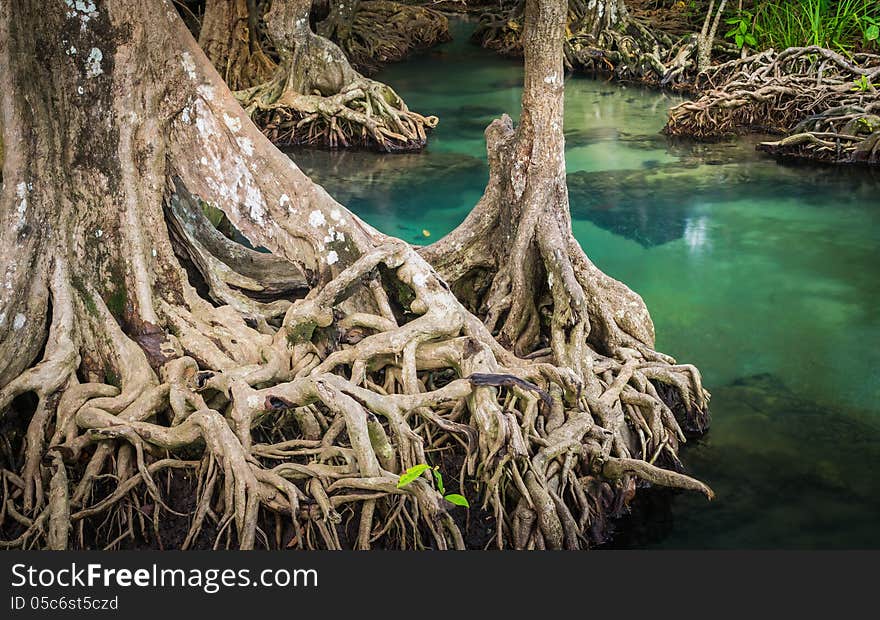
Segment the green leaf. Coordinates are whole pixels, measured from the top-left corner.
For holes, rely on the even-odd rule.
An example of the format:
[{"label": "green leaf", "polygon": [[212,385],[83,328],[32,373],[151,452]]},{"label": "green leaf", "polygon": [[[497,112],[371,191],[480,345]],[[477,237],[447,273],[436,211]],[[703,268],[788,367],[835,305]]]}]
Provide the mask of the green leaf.
[{"label": "green leaf", "polygon": [[748,25],[745,21],[741,21],[739,25],[739,29],[740,33],[745,34],[748,30]]},{"label": "green leaf", "polygon": [[880,39],[880,26],[876,25],[871,25],[866,32],[866,39],[869,41],[875,41]]},{"label": "green leaf", "polygon": [[725,34],[725,38],[731,38],[738,32],[738,28],[733,28]]},{"label": "green leaf", "polygon": [[747,34],[746,36],[745,34],[745,43],[752,47],[756,47],[757,46],[757,42],[756,38],[752,35],[751,34]]},{"label": "green leaf", "polygon": [[469,509],[469,504],[466,498],[459,494],[450,494],[445,496],[445,499],[451,503],[459,506],[468,507]]},{"label": "green leaf", "polygon": [[437,489],[441,494],[445,494],[445,489],[444,487],[442,475],[436,465],[433,470],[434,477],[436,482]]},{"label": "green leaf", "polygon": [[739,34],[737,34],[735,38],[735,42],[737,46],[737,47],[742,48],[744,43],[744,39],[743,35]]},{"label": "green leaf", "polygon": [[430,469],[430,466],[426,464],[418,464],[406,470],[400,477],[397,484],[397,488],[402,488],[411,483],[417,478],[423,474],[426,470]]}]

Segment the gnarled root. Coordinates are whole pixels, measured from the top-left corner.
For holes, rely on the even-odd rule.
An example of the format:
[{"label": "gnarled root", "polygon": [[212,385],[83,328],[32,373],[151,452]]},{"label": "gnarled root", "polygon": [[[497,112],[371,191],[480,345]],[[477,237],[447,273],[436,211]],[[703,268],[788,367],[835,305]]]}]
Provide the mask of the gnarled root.
[{"label": "gnarled root", "polygon": [[757,130],[792,135],[780,142],[768,144],[764,149],[781,156],[805,157],[850,164],[857,159],[869,163],[876,160],[872,141],[863,137],[872,133],[873,117],[880,109],[876,101],[876,84],[880,77],[880,56],[861,53],[848,58],[828,49],[812,47],[790,48],[778,53],[772,50],[718,65],[700,76],[698,86],[706,91],[697,99],[671,108],[665,132],[671,135],[715,139]]},{"label": "gnarled root", "polygon": [[391,87],[364,77],[352,68],[342,51],[329,40],[310,31],[308,20],[298,14],[302,3],[275,3],[267,16],[267,26],[282,60],[273,78],[262,84],[236,92],[236,97],[251,117],[272,141],[281,145],[315,145],[336,148],[357,146],[389,151],[419,150],[425,145],[428,131],[436,126],[438,119],[411,111]]},{"label": "gnarled root", "polygon": [[[258,133],[189,37],[158,38],[166,32],[185,32],[174,14],[143,2],[116,0],[118,28],[98,29],[99,36],[131,35],[135,49],[149,50],[181,97],[159,97],[139,65],[109,64],[105,95],[118,110],[135,100],[157,106],[144,112],[151,142],[138,143],[130,121],[109,113],[110,130],[94,125],[91,106],[32,111],[49,136],[62,116],[87,149],[97,131],[112,131],[96,144],[114,146],[113,196],[95,179],[109,172],[104,159],[83,157],[84,176],[63,176],[67,152],[30,148],[33,142],[19,137],[0,208],[9,217],[21,204],[16,187],[29,199],[25,223],[46,218],[56,233],[25,245],[23,228],[10,228],[0,251],[34,270],[25,274],[42,285],[3,287],[0,351],[30,337],[4,371],[0,402],[9,447],[3,451],[0,532],[4,547],[464,548],[467,522],[445,494],[460,492],[492,527],[492,538],[468,542],[468,546],[584,548],[607,538],[609,520],[623,513],[639,482],[712,494],[704,485],[678,472],[678,450],[688,429],[704,429],[708,397],[696,369],[653,351],[653,327],[640,297],[593,266],[570,234],[562,153],[562,60],[557,46],[528,61],[521,129],[515,135],[507,118],[489,129],[492,178],[484,198],[459,231],[422,252],[376,231],[337,203]],[[61,78],[32,79],[36,70],[70,72],[68,59],[13,68],[8,59],[33,59],[34,37],[25,29],[13,32],[0,52],[0,66],[16,80],[2,94],[15,126],[5,134],[23,137],[33,83],[54,84]],[[562,5],[532,2],[533,45],[561,46]],[[271,250],[271,256],[237,246],[208,227],[202,208],[206,203],[220,210],[252,246]],[[431,472],[398,489],[401,473],[418,464],[437,466],[446,484],[441,492]],[[43,5],[23,2],[24,15],[39,23]],[[92,179],[71,195],[70,179]],[[0,3],[0,27],[9,23],[9,8]],[[41,173],[31,190],[24,169]],[[102,41],[106,51],[130,42]]]},{"label": "gnarled root", "polygon": [[[686,24],[669,9],[663,9],[663,19],[658,20],[655,12],[632,9],[612,0],[599,3],[582,0],[568,0],[568,25],[564,50],[566,68],[594,75],[610,75],[620,79],[683,90],[692,90],[692,83],[700,69],[699,62],[701,50],[711,46],[725,53],[734,51],[708,33],[690,33]],[[522,55],[523,3],[517,2],[484,11],[472,38],[481,45],[505,55]]]},{"label": "gnarled root", "polygon": [[847,106],[830,109],[810,117],[801,122],[784,138],[778,141],[764,142],[758,145],[758,149],[782,159],[796,159],[838,164],[880,165],[880,102],[875,101],[864,107]]},{"label": "gnarled root", "polygon": [[323,146],[333,148],[362,147],[388,151],[409,151],[422,149],[426,143],[428,130],[435,128],[439,120],[434,116],[424,116],[408,109],[403,100],[387,85],[362,77],[345,85],[341,91],[330,96],[297,93],[288,88],[289,76],[285,74],[286,69],[283,64],[278,74],[269,82],[236,94],[240,102],[268,137],[276,144]]},{"label": "gnarled root", "polygon": [[383,64],[402,60],[415,51],[429,48],[451,39],[447,17],[432,8],[387,0],[364,0],[350,3],[354,5],[352,14],[338,10],[338,3],[334,3],[327,18],[317,25],[318,33],[334,42],[342,48],[350,62],[361,71],[373,72]]},{"label": "gnarled root", "polygon": [[[496,544],[577,548],[602,539],[604,522],[624,506],[606,502],[608,490],[626,495],[635,480],[710,493],[692,478],[655,468],[642,461],[673,463],[683,432],[654,387],[658,381],[675,387],[693,417],[705,412],[706,398],[695,370],[644,358],[634,352],[624,361],[580,350],[583,358],[557,367],[552,354],[536,360],[516,359],[497,345],[484,326],[459,305],[426,263],[405,244],[393,241],[361,257],[322,288],[291,304],[279,326],[262,335],[243,324],[227,306],[208,311],[215,333],[238,333],[216,342],[235,361],[223,368],[207,359],[205,338],[181,328],[178,345],[201,358],[173,356],[154,375],[143,352],[120,331],[98,296],[94,298],[105,338],[117,352],[122,389],[76,381],[74,358],[39,389],[61,403],[32,421],[53,441],[26,444],[38,457],[26,460],[22,475],[7,471],[9,513],[3,531],[16,533],[9,545],[86,546],[88,539],[66,539],[69,527],[103,520],[116,526],[104,530],[107,545],[157,536],[160,513],[179,514],[155,477],[161,472],[188,468],[198,475],[197,502],[185,508],[190,524],[184,547],[206,545],[336,547],[463,547],[463,537],[449,507],[427,478],[399,490],[396,485],[400,471],[428,460],[445,468],[448,490],[457,487],[497,518]],[[390,308],[376,315],[352,310],[347,303],[357,283],[377,278],[377,270],[390,274],[408,294],[388,298],[412,318],[400,324]],[[261,344],[260,363],[250,363],[232,344],[237,341]],[[283,520],[272,542],[263,530],[261,514],[276,514]],[[463,457],[460,480],[446,466],[445,452]],[[328,329],[341,329],[343,336],[330,350],[321,344]],[[6,394],[37,387],[26,378],[45,366],[36,366]],[[130,509],[150,505],[153,519],[142,522]],[[48,468],[45,475],[32,473],[29,463]],[[105,488],[108,466],[117,483]],[[176,307],[175,322],[186,312]],[[68,477],[75,487],[66,494]]]}]

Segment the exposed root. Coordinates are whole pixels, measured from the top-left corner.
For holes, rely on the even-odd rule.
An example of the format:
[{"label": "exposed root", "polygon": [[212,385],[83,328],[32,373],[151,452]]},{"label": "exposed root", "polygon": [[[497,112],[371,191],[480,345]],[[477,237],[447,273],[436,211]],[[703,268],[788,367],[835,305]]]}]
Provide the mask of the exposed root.
[{"label": "exposed root", "polygon": [[415,51],[428,48],[451,39],[447,17],[432,8],[385,0],[364,0],[350,3],[353,7],[353,13],[349,14],[339,9],[339,3],[333,3],[328,17],[317,25],[318,33],[334,42],[342,48],[350,62],[361,71],[373,72],[385,63],[401,61]]},{"label": "exposed root", "polygon": [[[130,150],[127,135],[114,139],[113,158],[128,163],[114,178],[118,195],[103,203],[104,186],[96,183],[88,203],[60,203],[52,212],[57,234],[42,240],[51,307],[41,358],[0,388],[0,412],[23,425],[3,455],[0,530],[4,547],[346,548],[443,549],[481,546],[584,549],[608,538],[608,521],[623,513],[638,483],[713,494],[705,485],[675,470],[685,431],[706,428],[708,399],[698,371],[653,350],[653,325],[639,296],[595,268],[570,234],[562,158],[561,107],[561,8],[542,0],[533,11],[555,11],[536,22],[532,44],[544,42],[543,57],[529,57],[521,128],[514,132],[508,118],[489,127],[492,176],[486,195],[462,229],[422,253],[371,228],[330,198],[258,133],[187,36],[151,46],[153,35],[185,30],[177,18],[142,1],[118,0],[116,17],[139,49],[151,49],[184,96],[151,113],[161,119],[142,150]],[[26,31],[0,49],[0,68],[16,76],[3,101],[34,82],[31,69],[10,67],[9,57],[28,59],[34,37]],[[220,209],[253,246],[272,250],[272,256],[237,248],[205,225],[203,202]],[[491,537],[466,545],[464,511],[443,498],[449,492],[463,494],[482,520],[493,520]],[[127,83],[140,101],[159,102],[138,68],[119,62],[109,83]],[[400,474],[420,463],[439,467],[446,485],[442,494],[431,472],[399,489]],[[68,184],[34,189],[30,201],[67,196]],[[93,130],[92,111],[75,108],[68,117]],[[126,261],[109,282],[99,267],[120,257]],[[103,240],[90,257],[78,252],[86,238]],[[34,1],[24,4],[24,17],[36,18],[44,8]],[[5,216],[17,206],[7,191],[0,206]],[[15,324],[43,316],[44,302]],[[0,4],[0,27],[8,23],[9,11]],[[155,31],[127,26],[154,23]],[[176,62],[187,53],[195,66]]]},{"label": "exposed root", "polygon": [[[588,500],[595,475],[624,490],[633,475],[650,483],[709,492],[700,482],[630,459],[656,460],[665,450],[674,455],[684,434],[651,382],[666,382],[681,390],[690,415],[700,417],[707,403],[696,371],[633,358],[624,363],[593,353],[578,361],[587,383],[544,360],[518,360],[508,355],[509,367],[495,359],[493,339],[454,300],[426,264],[405,244],[393,243],[361,258],[325,287],[290,305],[279,328],[272,328],[261,363],[208,371],[187,356],[165,362],[158,384],[142,352],[111,323],[106,323],[107,336],[127,362],[121,395],[111,387],[47,384],[47,395],[62,393],[62,405],[38,424],[58,441],[50,447],[40,444],[38,466],[47,450],[53,457],[50,476],[34,475],[27,467],[7,499],[23,531],[9,544],[44,544],[55,549],[78,545],[65,538],[69,525],[124,511],[134,502],[152,504],[154,512],[178,513],[167,505],[155,475],[169,468],[196,468],[200,483],[185,546],[228,544],[249,548],[258,545],[261,507],[286,517],[291,525],[281,544],[311,547],[369,546],[464,547],[458,524],[447,517],[449,508],[426,479],[398,490],[398,472],[449,450],[463,455],[468,483],[459,489],[498,517],[498,544],[513,544],[513,513],[507,499],[514,487],[530,508],[519,508],[516,527],[523,541],[540,536],[547,547],[581,547],[593,538],[590,527],[612,515],[598,511],[599,500]],[[406,307],[414,318],[399,326],[394,319],[342,311],[354,283],[369,279],[378,266],[388,270],[414,294]],[[302,362],[313,355],[319,332],[335,323],[368,330],[363,339],[316,357],[317,365]],[[117,485],[104,497],[97,489],[114,452]],[[340,511],[360,504],[360,516],[347,529]],[[523,511],[536,510],[535,529],[523,537]],[[66,493],[69,473],[81,478],[71,498]],[[422,524],[407,537],[406,512]],[[183,457],[204,445],[201,465]],[[237,329],[217,308],[212,321]],[[86,453],[93,453],[81,475],[74,464]],[[121,464],[125,445],[134,448],[129,467]],[[212,542],[203,538],[208,522],[219,536]],[[294,413],[306,410],[317,432]],[[150,538],[152,524],[147,522],[138,536]],[[571,532],[560,538],[559,518]],[[448,485],[461,485],[447,469]],[[76,409],[74,431],[69,424],[70,410]]]},{"label": "exposed root", "polygon": [[811,137],[793,136],[768,148],[778,154],[800,154],[847,162],[859,158],[872,162],[873,144],[865,143],[859,149],[860,156],[855,155],[856,145],[865,141],[860,136],[873,134],[871,117],[878,112],[876,84],[880,78],[880,56],[861,53],[848,58],[830,50],[818,47],[802,47],[776,52],[771,50],[718,65],[700,76],[697,86],[706,92],[696,100],[685,102],[671,109],[665,133],[703,138],[717,138],[755,131],[778,133],[811,134]]},{"label": "exposed root", "polygon": [[[690,91],[697,74],[708,66],[711,50],[727,53],[733,52],[728,45],[716,40],[715,34],[723,5],[717,11],[711,6],[702,32],[688,33],[689,26],[669,9],[663,9],[664,18],[658,22],[656,12],[631,8],[616,0],[591,1],[587,0],[568,0],[568,25],[564,50],[566,68],[594,75],[611,75],[618,79]],[[513,2],[483,12],[473,38],[481,45],[502,54],[518,56],[522,54],[523,2]]]},{"label": "exposed root", "polygon": [[418,150],[425,146],[428,131],[436,126],[438,119],[411,111],[391,87],[362,76],[352,68],[342,51],[327,39],[311,32],[307,20],[300,15],[301,3],[282,3],[275,3],[267,16],[267,26],[282,60],[274,75],[269,81],[236,93],[239,102],[273,142],[283,145],[315,145],[333,148],[364,147],[388,151]]},{"label": "exposed root", "polygon": [[863,108],[854,107],[833,108],[808,118],[797,125],[786,138],[778,141],[761,143],[757,148],[781,159],[796,159],[837,164],[880,165],[880,115],[880,102],[874,101]]}]

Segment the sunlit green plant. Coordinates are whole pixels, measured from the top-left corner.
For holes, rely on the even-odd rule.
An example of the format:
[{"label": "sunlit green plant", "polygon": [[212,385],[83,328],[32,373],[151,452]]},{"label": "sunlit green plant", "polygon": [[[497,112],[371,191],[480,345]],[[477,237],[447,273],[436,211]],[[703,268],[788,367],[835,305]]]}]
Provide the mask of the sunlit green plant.
[{"label": "sunlit green plant", "polygon": [[422,463],[409,468],[400,476],[397,485],[398,488],[403,488],[410,484],[429,470],[432,472],[434,481],[437,489],[444,498],[452,504],[469,508],[469,502],[463,495],[452,493],[446,494],[444,485],[442,475],[437,466],[431,467],[430,465]]},{"label": "sunlit green plant", "polygon": [[749,11],[743,11],[734,17],[725,20],[727,24],[733,26],[724,37],[733,39],[738,49],[743,49],[744,46],[756,47],[758,43],[754,30],[754,15]]},{"label": "sunlit green plant", "polygon": [[863,36],[865,44],[872,44],[876,45],[880,40],[880,16],[865,15],[861,19],[861,24],[863,32]]},{"label": "sunlit green plant", "polygon": [[855,87],[854,85],[853,91],[866,92],[873,88],[871,81],[867,77],[863,75],[858,79],[854,81]]},{"label": "sunlit green plant", "polygon": [[[809,45],[829,48],[844,52],[848,52],[860,44],[867,46],[877,45],[880,35],[880,3],[875,0],[773,0],[758,6],[751,23],[757,43],[764,47],[780,49]],[[743,14],[736,17],[736,30],[742,21],[747,21],[748,15]]]}]

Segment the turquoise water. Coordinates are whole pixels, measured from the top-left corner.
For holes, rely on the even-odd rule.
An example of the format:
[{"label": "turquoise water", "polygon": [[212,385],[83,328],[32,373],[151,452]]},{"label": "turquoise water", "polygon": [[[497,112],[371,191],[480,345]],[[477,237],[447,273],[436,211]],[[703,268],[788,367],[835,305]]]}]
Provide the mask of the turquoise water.
[{"label": "turquoise water", "polygon": [[[643,295],[656,324],[659,349],[700,366],[712,395],[712,431],[685,449],[684,460],[690,472],[711,484],[719,496],[711,505],[692,495],[646,495],[635,508],[635,516],[612,544],[618,546],[700,548],[880,547],[880,483],[872,470],[880,465],[880,292],[880,178],[868,172],[786,167],[757,155],[749,142],[714,145],[673,144],[658,132],[675,97],[574,76],[566,82],[566,127],[568,176],[574,232],[593,262]],[[441,117],[426,153],[389,156],[366,153],[295,152],[290,155],[332,194],[378,228],[419,244],[435,240],[455,227],[479,198],[487,178],[483,130],[494,117],[518,111],[522,67],[467,44],[468,25],[461,23],[454,42],[386,70],[377,77],[392,84],[413,109]]]}]

